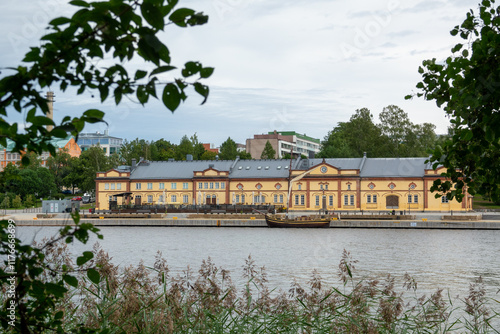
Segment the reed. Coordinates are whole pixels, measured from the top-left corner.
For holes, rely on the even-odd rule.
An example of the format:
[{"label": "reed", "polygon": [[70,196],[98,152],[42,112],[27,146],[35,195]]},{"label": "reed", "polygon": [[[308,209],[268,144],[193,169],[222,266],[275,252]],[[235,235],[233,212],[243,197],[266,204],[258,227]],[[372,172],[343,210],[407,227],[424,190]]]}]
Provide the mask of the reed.
[{"label": "reed", "polygon": [[[308,282],[303,286],[294,280],[287,291],[273,289],[269,287],[265,268],[257,266],[249,255],[241,271],[246,283],[238,287],[233,284],[230,272],[216,266],[210,258],[203,261],[197,273],[188,267],[182,274],[172,276],[166,261],[158,251],[153,267],[146,267],[142,262],[135,266],[120,268],[113,264],[108,254],[96,244],[93,250],[95,257],[84,266],[97,267],[102,279],[97,285],[81,275],[79,287],[71,289],[54,311],[65,310],[64,327],[66,332],[77,332],[82,325],[97,332],[116,333],[464,333],[499,333],[494,324],[499,324],[498,313],[492,308],[499,303],[486,296],[482,279],[470,286],[469,294],[463,299],[446,296],[443,290],[438,290],[428,297],[418,294],[417,282],[407,273],[400,283],[389,274],[383,281],[356,277],[356,262],[345,249],[338,269],[338,286],[327,286],[318,271],[314,270]],[[45,249],[47,260],[56,271],[64,266],[75,267],[64,243]],[[54,278],[52,271],[44,277],[49,281]]]}]

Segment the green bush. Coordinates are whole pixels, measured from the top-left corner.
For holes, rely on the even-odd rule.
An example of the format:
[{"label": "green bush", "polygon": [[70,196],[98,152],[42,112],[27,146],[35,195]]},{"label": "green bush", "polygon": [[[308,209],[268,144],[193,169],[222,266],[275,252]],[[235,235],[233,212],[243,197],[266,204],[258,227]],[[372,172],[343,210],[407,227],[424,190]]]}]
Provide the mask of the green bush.
[{"label": "green bush", "polygon": [[0,205],[2,209],[6,208],[10,208],[10,205],[11,201],[9,197],[10,196],[3,196],[3,199]]},{"label": "green bush", "polygon": [[16,209],[21,208],[22,206],[22,200],[20,195],[16,195],[14,199],[12,201],[12,207]]},{"label": "green bush", "polygon": [[24,205],[26,208],[30,208],[34,206],[35,204],[35,200],[34,195],[28,194],[30,195],[27,195],[25,200],[24,201]]}]

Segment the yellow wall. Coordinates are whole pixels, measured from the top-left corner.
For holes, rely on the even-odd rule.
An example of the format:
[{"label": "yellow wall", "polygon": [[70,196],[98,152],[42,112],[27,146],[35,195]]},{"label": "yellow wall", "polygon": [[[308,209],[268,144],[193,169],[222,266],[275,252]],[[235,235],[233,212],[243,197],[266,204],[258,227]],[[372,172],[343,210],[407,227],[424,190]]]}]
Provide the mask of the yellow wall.
[{"label": "yellow wall", "polygon": [[[314,167],[310,173],[293,183],[290,210],[303,210],[316,211],[324,207],[329,210],[374,211],[434,211],[467,210],[471,201],[462,204],[454,200],[446,203],[429,191],[433,182],[440,175],[427,172],[425,177],[413,178],[360,178],[358,170],[339,170],[324,163],[325,170],[322,165]],[[207,195],[215,204],[231,204],[235,203],[260,204],[263,198],[265,204],[288,206],[288,179],[228,179],[228,172],[221,172],[211,169],[193,175],[193,179],[183,180],[142,180],[138,182],[128,180],[129,174],[112,170],[105,173],[97,173],[97,208],[107,210],[109,197],[117,193],[132,192],[132,204],[136,196],[141,196],[141,203],[161,204],[160,197],[166,192],[165,204],[193,204],[193,198],[197,204],[207,204]],[[121,182],[121,189],[106,188],[105,184]],[[305,171],[292,171],[292,178],[300,175]],[[397,200],[397,207],[388,207],[392,200]],[[218,183],[220,188],[210,188],[210,183]],[[122,198],[117,198],[118,204],[122,204]],[[260,201],[255,202],[255,196],[259,196]],[[140,183],[140,189],[136,189],[136,183]],[[164,183],[164,190],[160,188],[160,183]],[[172,183],[176,183],[176,189],[172,188]],[[187,182],[187,190],[182,186]],[[407,201],[411,194],[411,204]],[[187,195],[187,202],[183,197]],[[241,196],[244,195],[244,203]],[[174,194],[175,200],[171,199]]]}]

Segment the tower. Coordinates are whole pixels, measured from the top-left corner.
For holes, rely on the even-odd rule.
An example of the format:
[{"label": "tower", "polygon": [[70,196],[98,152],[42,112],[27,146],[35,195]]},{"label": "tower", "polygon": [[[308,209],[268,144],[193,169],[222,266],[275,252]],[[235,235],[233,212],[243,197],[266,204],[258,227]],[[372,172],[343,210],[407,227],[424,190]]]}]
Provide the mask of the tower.
[{"label": "tower", "polygon": [[[54,93],[50,91],[48,91],[46,95],[48,108],[49,110],[46,116],[52,120],[53,120],[53,107],[54,97]],[[51,125],[47,125],[46,127],[48,131],[51,131],[53,128],[53,126]]]}]

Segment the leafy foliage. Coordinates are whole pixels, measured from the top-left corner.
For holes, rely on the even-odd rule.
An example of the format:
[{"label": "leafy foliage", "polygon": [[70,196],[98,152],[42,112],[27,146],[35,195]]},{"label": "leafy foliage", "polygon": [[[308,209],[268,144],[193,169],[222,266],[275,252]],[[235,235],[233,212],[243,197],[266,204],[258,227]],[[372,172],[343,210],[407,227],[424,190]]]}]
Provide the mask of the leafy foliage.
[{"label": "leafy foliage", "polygon": [[[22,61],[28,65],[8,69],[14,73],[0,78],[0,129],[0,145],[6,146],[8,138],[15,142],[14,150],[41,153],[48,150],[55,157],[56,149],[49,139],[66,137],[68,132],[77,137],[87,123],[103,122],[104,113],[96,109],[86,110],[80,117],[65,116],[59,126],[43,114],[48,112],[47,100],[41,95],[40,89],[57,86],[64,92],[71,87],[76,88],[79,95],[86,91],[99,96],[101,103],[112,98],[117,106],[124,97],[135,97],[143,106],[151,97],[163,100],[164,105],[173,112],[187,97],[185,90],[189,85],[206,100],[210,89],[199,81],[211,76],[213,68],[203,66],[198,62],[187,62],[180,72],[181,78],[170,78],[165,75],[177,68],[171,65],[170,51],[158,36],[169,25],[185,27],[205,24],[208,20],[207,16],[187,8],[176,8],[178,0],[125,0],[88,2],[83,0],[69,2],[78,9],[72,17],[60,17],[52,20],[40,46],[31,48]],[[20,113],[27,110],[25,122],[29,125],[22,134],[16,123],[10,124],[6,119],[12,109]],[[138,69],[134,72],[126,67],[135,57],[151,65],[151,70]],[[163,92],[156,92],[160,85],[164,85]],[[53,130],[46,130],[46,125],[54,125]]]},{"label": "leafy foliage", "polygon": [[434,167],[442,165],[447,169],[443,175],[447,180],[437,180],[431,190],[446,194],[450,199],[455,198],[461,202],[467,191],[471,194],[479,193],[500,203],[500,116],[499,112],[500,98],[498,91],[500,84],[500,6],[495,6],[495,2],[484,0],[479,5],[478,12],[470,10],[462,24],[454,27],[451,31],[451,35],[460,37],[464,42],[455,45],[451,50],[452,54],[443,62],[439,62],[435,59],[425,60],[419,70],[423,80],[416,85],[419,90],[416,96],[432,100],[450,116],[453,129],[453,137],[435,149],[430,159]]},{"label": "leafy foliage", "polygon": [[419,124],[413,124],[410,120],[407,113],[393,104],[384,108],[380,115],[381,124],[375,124],[370,110],[366,108],[357,109],[348,122],[340,122],[325,138],[318,156],[325,158],[346,158],[361,157],[365,152],[370,157],[423,157],[428,156],[428,150],[434,148],[439,138],[434,132],[435,126],[429,123]]},{"label": "leafy foliage", "polygon": [[[4,265],[0,269],[0,280],[3,286],[15,286],[15,291],[9,290],[6,299],[15,311],[16,317],[9,317],[10,313],[6,302],[0,311],[0,325],[5,331],[12,330],[19,333],[41,333],[49,330],[64,333],[63,326],[64,312],[57,309],[57,305],[63,300],[68,291],[67,284],[74,287],[78,285],[78,281],[66,265],[61,266],[60,270],[54,268],[54,263],[46,263],[44,250],[49,249],[62,240],[69,243],[76,239],[84,243],[88,241],[90,233],[95,233],[100,238],[99,230],[90,224],[79,223],[79,217],[74,215],[75,227],[68,226],[62,229],[59,236],[42,247],[23,244],[15,236],[15,225],[12,221],[0,220],[0,229],[6,233],[0,233],[0,256],[5,259]],[[83,260],[77,259],[78,265],[82,265],[93,257],[93,253],[85,252]],[[96,271],[94,268],[86,268],[87,275],[94,276]],[[79,332],[88,332],[85,328],[81,328]],[[100,277],[94,277],[97,281]],[[51,277],[50,281],[46,277]]]}]

